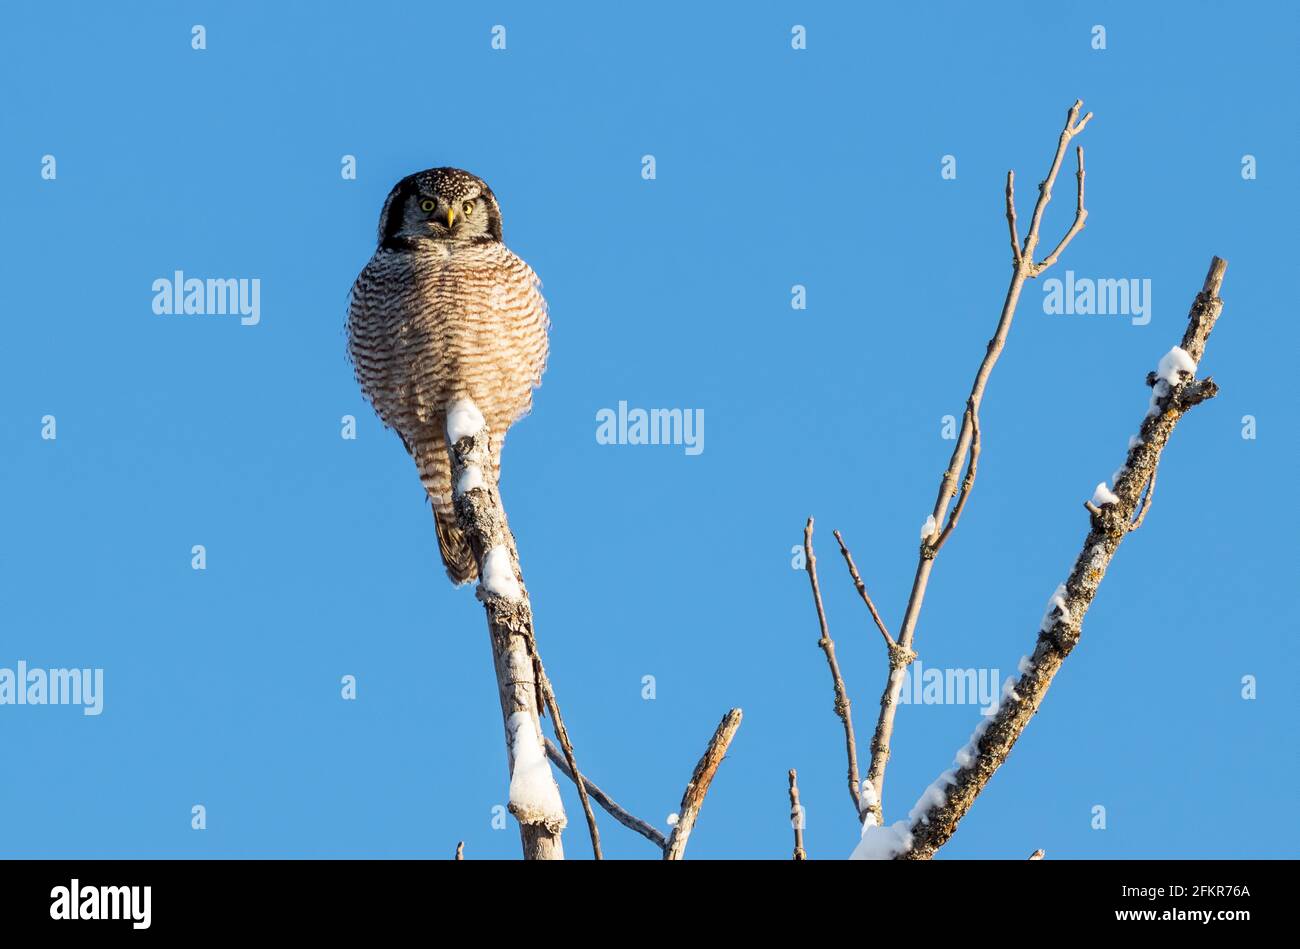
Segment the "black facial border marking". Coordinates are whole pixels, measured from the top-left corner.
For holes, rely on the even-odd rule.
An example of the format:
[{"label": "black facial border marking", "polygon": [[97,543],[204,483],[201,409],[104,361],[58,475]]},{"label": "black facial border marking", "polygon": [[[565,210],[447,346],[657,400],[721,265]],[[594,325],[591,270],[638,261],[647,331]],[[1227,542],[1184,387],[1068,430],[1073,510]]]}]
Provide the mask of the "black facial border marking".
[{"label": "black facial border marking", "polygon": [[467,185],[477,184],[488,215],[487,234],[474,238],[473,243],[503,242],[502,219],[498,202],[492,190],[482,179],[460,169],[449,167],[439,167],[409,175],[397,183],[390,193],[381,214],[379,244],[384,249],[410,249],[412,240],[397,236],[404,222],[405,210],[409,201],[423,194],[446,196],[457,201],[463,200]]}]

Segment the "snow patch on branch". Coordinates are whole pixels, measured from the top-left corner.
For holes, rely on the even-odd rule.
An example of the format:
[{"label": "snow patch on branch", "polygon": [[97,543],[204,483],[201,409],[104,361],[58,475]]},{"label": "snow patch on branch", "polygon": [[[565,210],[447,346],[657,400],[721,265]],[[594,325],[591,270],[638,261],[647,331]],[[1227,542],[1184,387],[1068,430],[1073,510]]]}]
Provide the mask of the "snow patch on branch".
[{"label": "snow patch on branch", "polygon": [[1156,416],[1160,414],[1160,400],[1165,398],[1169,395],[1170,387],[1168,383],[1162,379],[1157,379],[1154,385],[1148,408],[1147,417]]},{"label": "snow patch on branch", "polygon": [[1056,589],[1049,601],[1040,625],[1040,631],[1044,632],[1052,628],[1058,620],[1067,623],[1070,619],[1070,612],[1065,599],[1066,591],[1065,583],[1061,583]]},{"label": "snow patch on branch", "polygon": [[1008,676],[1003,685],[999,703],[999,706],[1006,703],[1008,699],[1015,702],[1020,702],[1021,698],[1015,689],[1016,680],[1012,677]]},{"label": "snow patch on branch", "polygon": [[1168,397],[1172,386],[1191,380],[1195,375],[1197,364],[1188,353],[1179,347],[1174,347],[1160,359],[1156,372],[1147,416],[1151,417],[1160,414],[1160,401]]},{"label": "snow patch on branch", "polygon": [[907,823],[909,827],[915,827],[917,823],[928,823],[928,819],[925,815],[932,809],[941,807],[947,803],[947,796],[946,787],[957,783],[955,770],[949,770],[944,772],[933,782],[925,790],[909,812]]},{"label": "snow patch on branch", "polygon": [[518,600],[522,598],[522,591],[515,573],[509,552],[505,546],[499,544],[490,549],[483,559],[481,585],[486,592],[497,595],[509,600]]},{"label": "snow patch on branch", "polygon": [[529,712],[512,713],[507,723],[513,764],[509,792],[509,808],[522,822],[537,823],[565,819],[559,791],[539,737],[537,726]]},{"label": "snow patch on branch", "polygon": [[1119,498],[1110,489],[1105,482],[1100,482],[1095,489],[1091,500],[1094,505],[1099,507],[1108,504],[1119,503]]},{"label": "snow patch on branch", "polygon": [[925,540],[933,535],[937,532],[937,522],[931,513],[927,517],[921,529],[920,536],[920,540]]},{"label": "snow patch on branch", "polygon": [[1185,381],[1180,374],[1186,371],[1188,379],[1193,378],[1197,369],[1197,364],[1186,351],[1179,347],[1175,346],[1160,359],[1156,372],[1157,378],[1171,385]]},{"label": "snow patch on branch", "polygon": [[[907,851],[912,846],[912,835],[906,822],[900,821],[888,827],[877,826],[873,823],[865,822],[862,830],[861,839],[850,856],[850,860],[887,860]],[[874,821],[874,815],[869,815],[869,821]]]},{"label": "snow patch on branch", "polygon": [[468,464],[464,468],[456,484],[454,493],[456,497],[462,496],[471,490],[483,487],[484,483],[481,467],[474,464]]},{"label": "snow patch on branch", "polygon": [[976,728],[966,745],[959,749],[954,757],[954,762],[960,770],[970,767],[978,757],[978,746],[980,741],[989,728],[994,717],[1001,708],[1001,701],[997,706],[984,717]]},{"label": "snow patch on branch", "polygon": [[[862,785],[860,798],[862,807],[867,808],[872,807],[879,804],[879,798],[872,781],[868,778],[863,781]],[[872,815],[873,820],[875,815]]]},{"label": "snow patch on branch", "polygon": [[473,401],[468,399],[459,399],[449,405],[447,409],[447,420],[446,425],[448,442],[453,445],[462,438],[478,434],[485,427],[485,419]]}]

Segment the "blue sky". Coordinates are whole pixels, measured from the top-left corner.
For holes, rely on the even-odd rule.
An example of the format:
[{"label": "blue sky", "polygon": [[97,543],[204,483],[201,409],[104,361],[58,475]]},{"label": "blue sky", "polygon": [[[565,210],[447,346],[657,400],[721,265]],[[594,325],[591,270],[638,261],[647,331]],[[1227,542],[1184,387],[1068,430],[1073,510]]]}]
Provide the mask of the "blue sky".
[{"label": "blue sky", "polygon": [[[842,569],[830,531],[842,529],[889,625],[899,625],[920,530],[950,450],[940,419],[960,411],[1009,278],[1002,179],[1017,169],[1022,227],[1069,105],[1078,96],[1097,115],[1085,133],[1090,221],[1051,276],[1151,280],[1152,320],[1044,313],[1042,284],[1030,283],[984,403],[981,479],[935,571],[915,645],[927,667],[1013,670],[1088,530],[1082,502],[1119,463],[1147,405],[1143,376],[1178,339],[1212,253],[1228,259],[1224,313],[1202,365],[1224,391],[1179,424],[1145,526],[1126,541],[1044,706],[942,857],[1294,856],[1296,634],[1293,380],[1276,369],[1297,344],[1293,307],[1296,134],[1290,110],[1297,14],[1285,4],[1066,4],[746,5],[744,10],[669,3],[591,11],[560,4],[210,4],[136,3],[126,13],[90,5],[9,4],[0,34],[6,117],[0,164],[8,366],[0,381],[4,539],[0,546],[0,665],[102,667],[105,709],[0,706],[0,853],[22,856],[448,856],[461,838],[470,857],[517,857],[518,833],[491,826],[508,790],[501,727],[481,606],[445,581],[414,466],[362,400],[344,358],[345,292],[371,253],[381,201],[398,177],[434,165],[464,166],[490,181],[503,206],[506,242],[541,274],[553,321],[551,362],[532,415],[511,430],[502,480],[544,651],[583,768],[631,811],[662,827],[719,717],[739,705],[746,717],[692,836],[691,856],[789,857],[786,769],[799,768],[812,857],[847,857],[859,835],[843,786],[843,747],[804,573],[790,565],[806,516],[815,515],[826,603],[865,752],[885,671],[882,645]],[[901,818],[977,724],[973,704],[903,707],[885,797],[888,819]],[[175,272],[261,280],[261,322],[154,315],[151,284]],[[618,405],[703,409],[706,447],[598,445],[595,413]],[[601,816],[607,856],[653,857],[650,845]],[[1073,211],[1068,166],[1042,232],[1053,243]],[[590,853],[576,798],[565,784],[571,857]],[[341,676],[357,676],[357,700],[340,699]],[[191,830],[192,805],[207,807],[208,829]],[[807,50],[791,49],[792,25],[807,27]],[[190,49],[192,25],[206,26],[207,49]],[[356,155],[357,180],[341,178],[342,155]],[[493,25],[507,27],[507,49],[490,49]],[[194,544],[206,546],[207,570],[190,569]],[[345,414],[357,416],[357,439],[339,437]],[[1258,698],[1242,699],[1242,676],[1257,676]],[[791,309],[793,285],[807,287],[807,309]],[[1093,25],[1106,26],[1107,49],[1091,48]]]}]

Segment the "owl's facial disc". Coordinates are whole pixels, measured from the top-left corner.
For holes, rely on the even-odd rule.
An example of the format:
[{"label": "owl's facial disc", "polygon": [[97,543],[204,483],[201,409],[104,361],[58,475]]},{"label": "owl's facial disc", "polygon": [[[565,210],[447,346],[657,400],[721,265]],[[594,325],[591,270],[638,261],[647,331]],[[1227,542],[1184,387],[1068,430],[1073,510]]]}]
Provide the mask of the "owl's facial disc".
[{"label": "owl's facial disc", "polygon": [[480,195],[476,193],[468,194],[455,194],[419,195],[414,202],[418,210],[417,226],[428,236],[437,240],[469,240],[487,233],[487,213]]},{"label": "owl's facial disc", "polygon": [[394,187],[381,215],[379,234],[380,245],[387,246],[422,240],[474,243],[502,241],[501,214],[492,191],[482,180],[467,172],[452,168],[438,168],[408,176]]}]

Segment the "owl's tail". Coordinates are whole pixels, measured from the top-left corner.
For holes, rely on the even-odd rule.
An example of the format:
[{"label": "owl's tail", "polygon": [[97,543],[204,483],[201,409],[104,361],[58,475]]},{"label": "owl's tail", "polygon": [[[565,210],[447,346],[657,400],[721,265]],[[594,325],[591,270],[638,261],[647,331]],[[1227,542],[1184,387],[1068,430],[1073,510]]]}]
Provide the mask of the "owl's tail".
[{"label": "owl's tail", "polygon": [[[459,527],[451,500],[452,494],[450,459],[445,449],[441,447],[442,440],[435,435],[431,435],[418,444],[425,446],[420,450],[412,451],[422,483],[432,506],[439,551],[448,576],[458,586],[477,579],[477,566],[469,542]],[[403,437],[404,443],[411,452],[411,443]]]},{"label": "owl's tail", "polygon": [[434,513],[436,532],[440,554],[448,576],[454,584],[460,585],[476,579],[478,572],[476,563],[468,541],[458,525],[453,509],[440,510],[435,504]]}]

